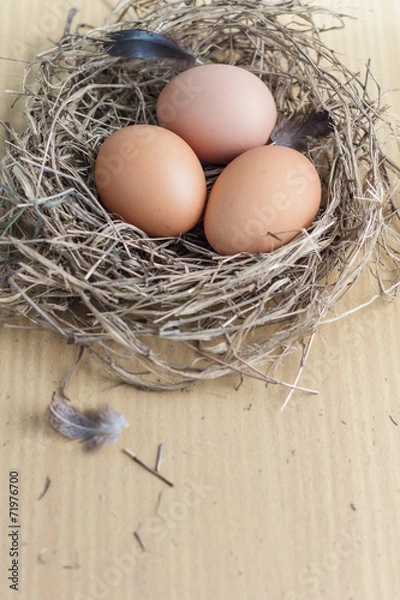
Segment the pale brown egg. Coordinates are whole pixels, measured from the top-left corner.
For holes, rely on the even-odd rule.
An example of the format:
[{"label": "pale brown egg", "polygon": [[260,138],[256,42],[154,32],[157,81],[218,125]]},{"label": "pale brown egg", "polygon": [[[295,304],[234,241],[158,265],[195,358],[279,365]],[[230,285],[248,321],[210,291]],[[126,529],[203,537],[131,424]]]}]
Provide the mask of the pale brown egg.
[{"label": "pale brown egg", "polygon": [[164,128],[152,125],[134,125],[122,128],[108,137],[100,148],[95,165],[95,183],[102,202],[109,211],[127,222],[136,226],[151,236],[175,236],[188,231],[201,219],[206,199],[206,183],[203,168],[196,155],[186,142],[172,132]]},{"label": "pale brown egg", "polygon": [[191,68],[182,72],[169,82],[163,89],[158,99],[156,108],[158,123],[181,136],[193,149],[202,162],[218,164],[226,164],[238,155],[251,148],[266,144],[275,125],[277,114],[275,102],[270,91],[260,78],[244,68],[222,64],[210,64]]},{"label": "pale brown egg", "polygon": [[235,159],[222,171],[211,190],[204,215],[204,229],[207,240],[214,250],[223,255],[230,255],[241,252],[258,253],[269,252],[289,242],[303,230],[308,228],[316,217],[321,201],[321,184],[319,176],[312,162],[305,156],[296,150],[281,146],[270,145],[260,147],[247,151]]}]

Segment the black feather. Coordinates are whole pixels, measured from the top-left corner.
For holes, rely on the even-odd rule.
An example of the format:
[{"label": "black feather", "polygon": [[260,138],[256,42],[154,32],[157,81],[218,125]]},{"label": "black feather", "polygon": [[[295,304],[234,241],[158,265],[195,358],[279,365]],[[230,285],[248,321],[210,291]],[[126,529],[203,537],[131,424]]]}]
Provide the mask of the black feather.
[{"label": "black feather", "polygon": [[139,29],[118,30],[107,35],[109,39],[104,42],[104,47],[110,55],[125,58],[135,58],[148,60],[169,59],[178,59],[193,63],[197,60],[193,55],[182,48],[174,42],[163,35],[153,32]]},{"label": "black feather", "polygon": [[290,147],[299,151],[305,150],[309,144],[314,139],[319,139],[327,137],[333,130],[333,121],[328,111],[319,111],[311,110],[308,112],[299,111],[287,117],[281,115],[278,119],[275,127],[270,136],[272,141],[277,145]]}]

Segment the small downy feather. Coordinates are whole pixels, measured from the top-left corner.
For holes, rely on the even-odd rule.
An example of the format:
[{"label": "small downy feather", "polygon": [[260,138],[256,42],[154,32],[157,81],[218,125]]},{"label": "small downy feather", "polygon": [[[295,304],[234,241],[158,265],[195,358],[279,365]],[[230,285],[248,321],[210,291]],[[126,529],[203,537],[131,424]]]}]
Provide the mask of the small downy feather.
[{"label": "small downy feather", "polygon": [[125,58],[133,58],[149,60],[170,59],[179,59],[193,64],[197,59],[189,52],[188,52],[171,40],[163,35],[154,32],[138,29],[128,29],[112,32],[106,36],[110,39],[104,42],[104,47],[110,55]]},{"label": "small downy feather", "polygon": [[271,139],[275,144],[292,148],[301,151],[306,149],[310,142],[314,139],[320,139],[328,136],[333,130],[333,122],[328,111],[318,111],[312,110],[308,112],[297,112],[288,117],[280,116],[274,129],[271,134]]},{"label": "small downy feather", "polygon": [[114,411],[106,405],[97,411],[91,411],[81,412],[75,408],[61,396],[54,393],[51,401],[47,409],[47,416],[49,424],[56,432],[65,437],[71,439],[80,440],[84,443],[87,450],[97,450],[106,444],[116,442],[119,438],[122,429],[129,425],[127,421],[123,415]]}]

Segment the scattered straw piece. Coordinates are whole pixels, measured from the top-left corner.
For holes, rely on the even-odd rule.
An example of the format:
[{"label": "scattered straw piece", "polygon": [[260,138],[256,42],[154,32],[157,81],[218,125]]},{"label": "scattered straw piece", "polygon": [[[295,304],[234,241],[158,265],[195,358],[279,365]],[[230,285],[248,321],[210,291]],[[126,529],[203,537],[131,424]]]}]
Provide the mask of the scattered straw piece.
[{"label": "scattered straw piece", "polygon": [[81,568],[77,552],[75,558],[75,563],[68,565],[63,565],[63,568],[66,569],[77,569]]},{"label": "scattered straw piece", "polygon": [[44,557],[44,555],[47,551],[47,547],[43,547],[39,552],[37,557],[39,562],[43,564],[45,564],[48,562]]},{"label": "scattered straw piece", "polygon": [[133,534],[143,552],[146,550],[145,546],[138,532],[139,531],[134,531],[134,533]]},{"label": "scattered straw piece", "polygon": [[157,456],[156,460],[155,471],[159,471],[161,467],[161,464],[163,456],[164,444],[162,443],[160,443],[158,447]]},{"label": "scattered straw piece", "polygon": [[172,483],[160,473],[158,471],[147,464],[135,454],[130,450],[124,447],[123,452],[126,454],[131,457],[134,461],[140,465],[145,469],[157,477],[171,487],[173,487],[173,483]]},{"label": "scattered straw piece", "polygon": [[39,494],[38,500],[41,500],[47,492],[50,486],[51,482],[51,480],[49,476],[47,476],[45,482],[44,488],[40,495]]}]

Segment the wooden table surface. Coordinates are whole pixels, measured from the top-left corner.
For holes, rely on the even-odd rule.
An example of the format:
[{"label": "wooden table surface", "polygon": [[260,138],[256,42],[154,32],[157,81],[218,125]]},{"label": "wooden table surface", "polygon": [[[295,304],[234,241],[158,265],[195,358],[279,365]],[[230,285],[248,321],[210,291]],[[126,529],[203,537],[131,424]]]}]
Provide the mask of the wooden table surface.
[{"label": "wooden table surface", "polygon": [[[75,361],[78,351],[54,333],[6,326],[0,330],[1,531],[0,596],[5,599],[22,597],[31,600],[161,600],[394,600],[400,597],[400,303],[379,300],[341,320],[320,326],[300,384],[320,390],[318,396],[295,392],[285,410],[280,410],[288,391],[277,386],[266,388],[261,381],[247,380],[237,389],[237,375],[201,384],[185,392],[151,393],[122,386],[114,389],[97,366],[84,356],[67,390],[76,406],[89,409],[107,401],[130,421],[119,442],[95,454],[84,453],[80,444],[63,440],[47,428],[44,418],[46,406]],[[329,0],[320,4],[352,14],[344,29],[326,34],[325,38],[348,67],[363,73],[368,59],[394,113],[400,113],[399,92],[389,90],[400,87],[399,0]],[[112,0],[15,0],[0,3],[0,56],[29,60],[56,41],[64,28],[67,12],[73,5],[81,10],[75,18],[99,26],[109,9]],[[11,534],[8,511],[9,472],[19,473],[19,592],[9,588]],[[19,89],[24,64],[1,60],[0,65],[0,118],[21,127],[20,110],[4,90]],[[144,460],[153,465],[159,443],[165,444],[162,471],[174,484],[172,488],[141,468],[120,450],[128,446]],[[338,314],[367,301],[372,295],[370,279],[365,275],[337,307]],[[296,355],[278,367],[275,374],[292,382],[300,359]],[[48,476],[51,485],[40,500]]]}]

